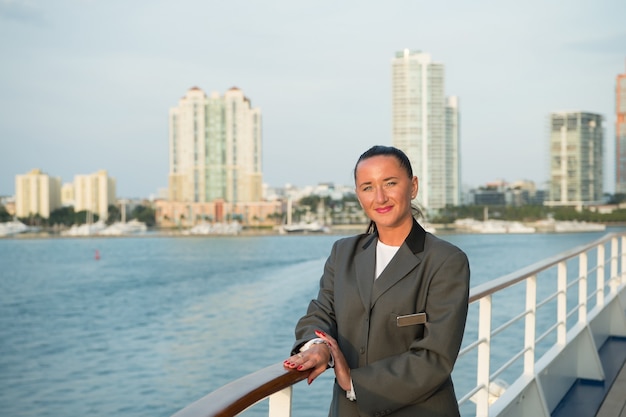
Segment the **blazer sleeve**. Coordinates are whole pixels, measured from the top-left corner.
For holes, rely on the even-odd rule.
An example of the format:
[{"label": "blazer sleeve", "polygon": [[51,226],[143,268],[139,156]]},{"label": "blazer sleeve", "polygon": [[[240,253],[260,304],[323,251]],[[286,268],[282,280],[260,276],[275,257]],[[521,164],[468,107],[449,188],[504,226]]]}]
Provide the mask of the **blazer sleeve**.
[{"label": "blazer sleeve", "polygon": [[426,401],[440,390],[448,389],[450,393],[446,397],[450,402],[455,400],[450,378],[462,341],[468,308],[469,284],[469,264],[466,254],[459,249],[447,244],[435,244],[430,257],[426,255],[423,261],[424,265],[422,273],[428,284],[426,306],[427,317],[423,337],[414,340],[405,352],[387,357],[362,367],[350,370],[357,398],[356,402],[361,415],[371,416],[383,410],[391,412],[409,405]]},{"label": "blazer sleeve", "polygon": [[315,330],[320,330],[332,335],[336,335],[336,323],[334,309],[334,293],[335,271],[334,265],[337,257],[337,248],[338,242],[335,242],[332,248],[331,253],[325,263],[323,274],[320,280],[320,288],[317,298],[312,300],[309,304],[306,314],[299,320],[295,328],[295,341],[291,353],[294,354],[298,352],[301,346],[311,339],[316,338]]}]

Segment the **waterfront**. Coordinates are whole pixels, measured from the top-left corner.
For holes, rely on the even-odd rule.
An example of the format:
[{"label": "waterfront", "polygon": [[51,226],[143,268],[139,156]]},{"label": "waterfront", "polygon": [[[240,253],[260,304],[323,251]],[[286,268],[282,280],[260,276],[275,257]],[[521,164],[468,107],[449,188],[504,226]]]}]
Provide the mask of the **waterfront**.
[{"label": "waterfront", "polygon": [[[293,326],[316,291],[323,264],[337,235],[295,236],[156,238],[0,239],[0,264],[2,269],[0,301],[0,407],[10,416],[77,416],[82,415],[167,416],[214,389],[238,377],[282,360],[291,346]],[[604,235],[600,233],[491,235],[450,235],[442,236],[465,250],[470,258],[473,286]],[[294,408],[298,417],[326,415],[332,374],[326,373],[310,387],[300,383],[295,387]],[[259,416],[265,415],[262,404],[245,414]],[[94,256],[96,249],[101,257],[97,261]]]}]

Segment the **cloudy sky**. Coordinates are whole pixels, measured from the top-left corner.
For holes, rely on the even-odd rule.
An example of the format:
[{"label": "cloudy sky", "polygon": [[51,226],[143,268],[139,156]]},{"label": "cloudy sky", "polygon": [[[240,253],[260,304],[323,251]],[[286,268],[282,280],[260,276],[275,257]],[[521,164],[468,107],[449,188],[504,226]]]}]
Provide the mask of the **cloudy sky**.
[{"label": "cloudy sky", "polygon": [[118,197],[147,197],[168,185],[168,111],[192,86],[222,94],[235,85],[263,112],[264,182],[272,186],[311,185],[323,182],[350,184],[353,165],[359,154],[373,144],[391,144],[391,60],[396,52],[406,48],[430,53],[434,60],[445,64],[446,94],[461,97],[462,183],[473,187],[494,180],[530,179],[542,185],[547,179],[547,115],[554,110],[581,110],[599,113],[605,116],[605,192],[614,192],[615,77],[626,70],[626,2],[622,0],[433,1],[411,0],[368,1],[221,0],[0,0],[0,195],[13,195],[15,175],[38,168],[69,183],[75,176],[105,169],[117,180]]}]

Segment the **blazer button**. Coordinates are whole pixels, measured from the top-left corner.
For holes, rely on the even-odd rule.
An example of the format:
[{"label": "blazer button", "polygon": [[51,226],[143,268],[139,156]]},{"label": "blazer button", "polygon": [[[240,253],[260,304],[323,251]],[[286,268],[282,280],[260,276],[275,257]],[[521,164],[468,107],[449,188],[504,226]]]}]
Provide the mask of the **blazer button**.
[{"label": "blazer button", "polygon": [[360,348],[360,353],[363,354],[365,353],[365,348],[363,347]]}]

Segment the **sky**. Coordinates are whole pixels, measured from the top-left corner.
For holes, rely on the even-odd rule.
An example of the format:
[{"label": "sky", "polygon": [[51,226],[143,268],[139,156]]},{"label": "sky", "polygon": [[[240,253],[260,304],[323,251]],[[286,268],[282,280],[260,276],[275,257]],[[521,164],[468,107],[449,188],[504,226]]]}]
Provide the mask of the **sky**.
[{"label": "sky", "polygon": [[273,187],[314,185],[325,181],[350,186],[357,156],[374,144],[391,145],[391,62],[397,51],[408,49],[429,53],[434,61],[445,64],[445,94],[459,96],[461,119],[461,174],[464,187],[476,187],[495,180],[532,180],[542,187],[548,179],[548,115],[552,111],[579,110],[602,114],[605,119],[604,192],[614,193],[615,82],[617,74],[626,72],[626,0],[431,1],[413,0],[370,1],[216,0],[0,0],[0,197],[15,193],[15,176],[37,168],[67,183],[77,176],[105,169],[117,182],[117,197],[138,198],[153,196],[168,183],[168,112],[191,87],[222,94],[236,85],[263,114],[263,182]]}]

